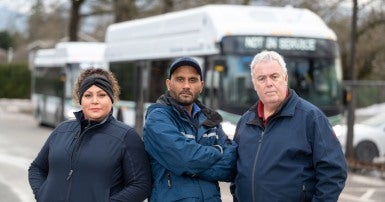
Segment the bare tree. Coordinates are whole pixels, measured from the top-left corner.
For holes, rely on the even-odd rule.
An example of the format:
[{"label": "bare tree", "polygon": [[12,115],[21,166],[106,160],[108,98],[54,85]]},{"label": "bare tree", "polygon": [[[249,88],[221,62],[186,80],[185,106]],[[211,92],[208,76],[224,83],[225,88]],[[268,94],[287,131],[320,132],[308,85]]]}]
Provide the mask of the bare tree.
[{"label": "bare tree", "polygon": [[163,0],[163,8],[162,13],[166,13],[172,11],[172,10],[174,7],[174,1],[172,0]]},{"label": "bare tree", "polygon": [[33,5],[31,10],[31,14],[29,18],[29,37],[31,40],[35,40],[39,38],[40,38],[40,30],[38,27],[38,25],[44,25],[45,19],[45,12],[42,0],[37,0],[35,4]]},{"label": "bare tree", "polygon": [[116,22],[120,22],[134,19],[137,15],[137,11],[135,3],[135,1],[131,0],[114,0],[113,2],[114,14],[115,18],[114,21]]},{"label": "bare tree", "polygon": [[43,0],[37,0],[33,6],[28,21],[28,41],[31,42],[38,40],[46,40],[44,41],[50,40],[54,41],[66,36],[67,24],[68,21],[66,20],[67,16],[64,16],[63,13],[67,13],[62,6],[55,7],[51,7],[52,11],[48,12],[46,10],[42,3]]},{"label": "bare tree", "polygon": [[70,17],[69,28],[69,41],[78,41],[78,34],[80,19],[80,9],[85,0],[71,0],[71,9],[70,13],[71,13]]},{"label": "bare tree", "polygon": [[382,79],[381,75],[385,75],[380,70],[384,68],[385,64],[383,55],[385,54],[385,42],[382,36],[385,31],[385,3],[380,0],[371,0],[366,3],[359,6],[357,15],[358,15],[356,38],[355,42],[357,47],[355,57],[356,79],[360,80],[363,79],[367,80],[376,79]]}]

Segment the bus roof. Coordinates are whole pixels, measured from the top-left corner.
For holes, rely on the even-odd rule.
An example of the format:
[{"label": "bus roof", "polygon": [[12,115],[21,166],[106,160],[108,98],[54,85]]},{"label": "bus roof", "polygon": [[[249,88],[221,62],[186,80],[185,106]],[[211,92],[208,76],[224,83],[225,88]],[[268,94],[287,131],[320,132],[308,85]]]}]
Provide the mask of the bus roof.
[{"label": "bus roof", "polygon": [[43,66],[62,65],[70,63],[79,63],[86,62],[99,63],[105,61],[104,56],[105,48],[105,44],[100,42],[61,42],[56,44],[55,48],[49,49],[41,49],[36,51],[33,62],[34,66]]},{"label": "bus roof", "polygon": [[249,35],[306,37],[336,40],[336,35],[324,22],[319,16],[309,10],[290,7],[275,7],[232,5],[207,5],[201,7],[169,13],[141,19],[112,24],[107,28],[106,39],[106,57],[107,61],[119,61],[176,57],[186,55],[200,55],[215,54],[219,53],[219,48],[218,44],[224,36],[237,35]]}]

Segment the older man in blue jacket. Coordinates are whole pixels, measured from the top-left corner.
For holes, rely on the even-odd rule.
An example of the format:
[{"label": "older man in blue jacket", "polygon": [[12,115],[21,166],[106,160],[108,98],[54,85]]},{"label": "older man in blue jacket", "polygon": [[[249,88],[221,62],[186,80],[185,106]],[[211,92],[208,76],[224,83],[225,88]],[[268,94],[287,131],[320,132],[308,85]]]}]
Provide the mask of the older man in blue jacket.
[{"label": "older man in blue jacket", "polygon": [[202,74],[200,66],[193,58],[187,57],[182,57],[173,62],[170,68],[170,77],[166,81],[168,91],[158,99],[156,104],[154,104],[148,108],[144,129],[144,142],[146,151],[150,154],[150,159],[154,181],[151,197],[151,202],[165,201],[169,202],[174,201],[199,201],[214,202],[221,201],[220,190],[218,181],[232,181],[235,174],[236,162],[236,144],[225,135],[220,124],[222,120],[221,116],[216,112],[202,105],[197,99],[203,88]]},{"label": "older man in blue jacket", "polygon": [[252,82],[260,100],[244,114],[238,123],[235,136],[235,140],[238,144],[237,174],[234,185],[235,190],[234,197],[241,202],[300,202],[309,201],[336,202],[344,186],[347,175],[347,165],[340,145],[326,116],[315,106],[301,98],[292,90],[288,88],[288,75],[284,60],[278,53],[271,51],[263,51],[255,56],[251,64]]}]

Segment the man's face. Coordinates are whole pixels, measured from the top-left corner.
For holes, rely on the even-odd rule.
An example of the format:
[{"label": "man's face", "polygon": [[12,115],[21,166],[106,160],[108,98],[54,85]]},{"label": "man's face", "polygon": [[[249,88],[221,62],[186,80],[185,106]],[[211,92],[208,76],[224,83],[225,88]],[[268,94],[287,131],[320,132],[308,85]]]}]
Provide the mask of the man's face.
[{"label": "man's face", "polygon": [[191,105],[198,97],[202,91],[205,82],[201,81],[199,73],[197,72],[195,68],[188,66],[179,67],[172,73],[171,78],[166,80],[166,84],[171,96],[178,102],[182,105],[185,106]]},{"label": "man's face", "polygon": [[252,79],[255,91],[256,91],[260,99],[264,104],[266,106],[270,105],[271,106],[277,106],[286,98],[288,86],[287,87],[288,81],[288,77],[286,72],[282,68],[277,61],[273,60],[259,63],[255,65],[252,74]]}]

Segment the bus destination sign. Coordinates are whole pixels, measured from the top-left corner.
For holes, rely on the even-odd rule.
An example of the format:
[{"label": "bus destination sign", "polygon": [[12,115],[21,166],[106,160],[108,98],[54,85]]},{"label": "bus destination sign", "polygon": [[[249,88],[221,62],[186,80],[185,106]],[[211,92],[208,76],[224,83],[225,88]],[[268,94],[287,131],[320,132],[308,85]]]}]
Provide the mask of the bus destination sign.
[{"label": "bus destination sign", "polygon": [[291,37],[269,36],[227,36],[223,38],[221,45],[222,53],[227,54],[254,54],[257,52],[264,50],[273,50],[278,52],[282,54],[301,55],[305,54],[308,55],[315,55],[319,56],[334,55],[337,45],[335,41],[324,39],[311,38],[299,37]]},{"label": "bus destination sign", "polygon": [[261,49],[278,50],[282,50],[289,51],[287,50],[306,51],[315,51],[316,49],[316,40],[311,38],[301,38],[273,37],[251,36],[249,37],[244,37],[244,47],[247,49]]}]

